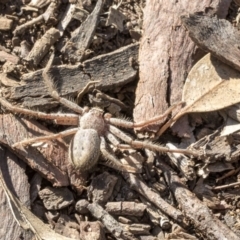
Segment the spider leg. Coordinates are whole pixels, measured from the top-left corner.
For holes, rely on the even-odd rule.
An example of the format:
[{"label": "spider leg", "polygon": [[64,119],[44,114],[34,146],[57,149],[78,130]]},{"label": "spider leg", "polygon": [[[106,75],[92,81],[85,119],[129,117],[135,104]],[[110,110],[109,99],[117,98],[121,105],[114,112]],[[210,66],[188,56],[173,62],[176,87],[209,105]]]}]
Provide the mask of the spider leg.
[{"label": "spider leg", "polygon": [[47,113],[35,111],[18,107],[13,105],[3,98],[0,97],[0,104],[7,109],[13,113],[23,114],[25,115],[32,116],[38,118],[43,119],[56,120],[54,121],[59,122],[63,125],[78,125],[79,117],[77,114],[73,114],[55,113]]},{"label": "spider leg", "polygon": [[83,109],[75,103],[67,99],[60,96],[56,89],[56,87],[54,84],[53,78],[51,73],[50,72],[50,68],[52,64],[54,57],[54,53],[52,53],[48,62],[45,68],[42,73],[43,78],[47,87],[48,87],[50,95],[56,100],[68,108],[82,115],[84,111],[84,109]]},{"label": "spider leg", "polygon": [[188,155],[199,156],[197,153],[186,149],[170,149],[151,142],[135,140],[129,136],[119,129],[114,126],[110,125],[109,126],[109,131],[116,136],[133,147],[134,148],[146,148],[154,151],[163,152],[171,152],[184,154]]},{"label": "spider leg", "polygon": [[104,158],[110,161],[106,161],[104,164],[112,168],[113,168],[118,171],[126,172],[130,172],[135,173],[139,171],[135,168],[130,166],[122,165],[116,157],[116,156],[111,153],[107,150],[107,144],[104,138],[105,137],[100,137],[100,142],[101,140],[100,146],[100,150]]},{"label": "spider leg", "polygon": [[129,145],[125,144],[121,144],[121,143],[113,134],[108,131],[106,131],[105,134],[105,136],[110,143],[111,143],[116,147],[122,149],[126,149],[124,150],[129,149],[133,148]]},{"label": "spider leg", "polygon": [[72,128],[74,129],[69,129],[56,134],[52,134],[38,137],[33,138],[21,141],[13,144],[12,147],[23,146],[29,145],[33,143],[39,142],[61,138],[71,135],[75,134],[77,132],[78,128]]},{"label": "spider leg", "polygon": [[106,118],[106,121],[113,125],[128,128],[141,128],[146,127],[149,125],[156,123],[170,114],[173,110],[175,108],[180,105],[182,105],[182,102],[175,104],[168,108],[163,114],[152,118],[145,121],[143,121],[136,123],[122,119],[114,118]]}]

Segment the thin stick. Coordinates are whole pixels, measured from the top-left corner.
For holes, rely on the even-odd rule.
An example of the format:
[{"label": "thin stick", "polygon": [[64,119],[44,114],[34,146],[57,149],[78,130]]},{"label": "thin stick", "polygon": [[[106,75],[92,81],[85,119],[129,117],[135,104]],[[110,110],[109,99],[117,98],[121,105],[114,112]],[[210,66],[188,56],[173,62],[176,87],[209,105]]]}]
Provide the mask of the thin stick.
[{"label": "thin stick", "polygon": [[239,185],[240,185],[240,182],[234,182],[236,183],[232,183],[228,184],[215,187],[210,187],[211,190],[220,190],[233,187]]}]

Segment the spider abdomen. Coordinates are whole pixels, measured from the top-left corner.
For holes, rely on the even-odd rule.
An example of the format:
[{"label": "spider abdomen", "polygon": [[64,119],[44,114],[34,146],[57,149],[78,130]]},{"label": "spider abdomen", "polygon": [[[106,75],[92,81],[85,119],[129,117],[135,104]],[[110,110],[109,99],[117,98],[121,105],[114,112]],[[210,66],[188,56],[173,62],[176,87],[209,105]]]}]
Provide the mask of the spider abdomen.
[{"label": "spider abdomen", "polygon": [[96,130],[92,129],[79,129],[72,140],[70,144],[69,151],[69,158],[75,168],[83,171],[91,169],[97,162],[100,154],[100,139],[98,134]]}]

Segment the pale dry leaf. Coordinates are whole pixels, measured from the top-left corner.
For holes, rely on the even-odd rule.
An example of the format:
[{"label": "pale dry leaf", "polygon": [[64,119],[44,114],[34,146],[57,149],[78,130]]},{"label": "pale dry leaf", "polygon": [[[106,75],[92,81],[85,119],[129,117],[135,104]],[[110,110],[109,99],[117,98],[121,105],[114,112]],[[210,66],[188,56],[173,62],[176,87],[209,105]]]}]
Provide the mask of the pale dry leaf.
[{"label": "pale dry leaf", "polygon": [[17,197],[14,196],[5,183],[1,171],[0,173],[0,184],[4,190],[7,199],[11,210],[14,217],[18,224],[26,230],[30,229],[35,235],[37,240],[74,240],[71,238],[65,237],[57,233],[56,233],[45,224],[38,218],[25,206],[19,201]]},{"label": "pale dry leaf", "polygon": [[225,125],[222,130],[220,134],[220,136],[226,136],[236,132],[240,130],[240,123],[231,118],[228,117],[227,121],[226,121]]},{"label": "pale dry leaf", "polygon": [[207,112],[219,110],[230,106],[240,102],[240,72],[232,68],[214,57],[210,54],[207,54],[195,64],[189,73],[184,86],[182,97],[182,101],[185,102],[185,107],[176,115],[171,119],[161,128],[157,134],[159,136],[173,123],[177,121],[180,117],[187,113],[200,112]]},{"label": "pale dry leaf", "polygon": [[208,54],[195,64],[191,70],[188,76],[184,86],[182,98],[186,105],[184,112],[205,112],[219,110],[237,103],[240,102],[240,73],[236,70],[225,64],[209,54]]}]

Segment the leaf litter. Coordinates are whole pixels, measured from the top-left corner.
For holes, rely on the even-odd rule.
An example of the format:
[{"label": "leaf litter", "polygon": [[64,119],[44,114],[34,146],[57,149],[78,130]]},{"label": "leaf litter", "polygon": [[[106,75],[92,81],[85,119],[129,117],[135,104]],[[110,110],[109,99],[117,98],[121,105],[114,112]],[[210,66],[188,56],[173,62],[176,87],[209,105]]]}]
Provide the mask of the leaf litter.
[{"label": "leaf litter", "polygon": [[[188,76],[184,87],[182,100],[186,103],[184,107],[171,121],[170,124],[177,120],[182,116],[188,113],[199,112],[207,112],[219,110],[240,102],[239,91],[239,82],[240,74],[235,70],[222,63],[208,53],[204,58],[199,61],[192,69]],[[177,168],[181,170],[184,181],[193,181],[197,179],[195,168],[200,169],[199,187],[204,192],[203,196],[198,196],[212,209],[224,209],[231,208],[232,206],[220,201],[215,193],[210,191],[210,186],[206,183],[207,177],[216,172],[221,172],[233,169],[239,156],[239,148],[237,144],[231,145],[231,141],[236,143],[240,138],[237,134],[230,136],[234,139],[227,138],[226,135],[230,135],[236,131],[231,129],[226,133],[222,132],[220,136],[218,130],[202,138],[191,147],[198,150],[203,148],[206,154],[206,158],[198,161],[194,166],[192,159],[185,159],[179,154],[168,154]],[[146,173],[143,177],[145,181],[151,183],[147,185],[131,174],[125,174],[124,179],[114,173],[108,174],[116,180],[111,187],[111,193],[108,192],[109,183],[104,183],[95,189],[97,197],[101,195],[112,197],[119,202],[137,201],[136,192],[138,192],[144,200],[143,203],[147,199],[158,207],[158,211],[166,211],[167,215],[163,214],[163,217],[157,217],[157,221],[162,218],[166,218],[169,225],[173,223],[169,220],[169,216],[178,223],[176,233],[173,227],[172,236],[176,237],[185,236],[196,240],[195,236],[187,234],[182,227],[186,227],[184,217],[181,211],[174,208],[160,197],[168,187],[157,182],[152,182],[151,176],[161,178],[162,172],[166,171],[165,175],[184,185],[178,178],[174,179],[174,174],[165,166],[160,163],[153,168],[153,162],[159,160],[157,156],[146,153],[147,158]],[[93,200],[90,189],[86,189],[87,195],[80,196],[87,202],[83,212],[87,213],[91,212],[91,216],[103,221],[106,229],[114,236],[118,238],[118,234],[123,234],[123,239],[136,239],[132,232],[137,235],[150,235],[149,229],[153,228],[155,230],[153,226],[141,224],[135,227],[130,216],[126,216],[117,218],[121,225],[96,202],[90,204],[86,199]],[[33,231],[38,239],[71,239],[56,233],[40,220],[36,217],[24,206],[19,201],[11,192],[7,187],[1,175],[0,181],[5,192],[14,215],[22,227]],[[67,227],[62,224],[65,220],[71,223],[68,227],[73,229],[71,221],[86,223],[86,230],[94,222],[82,221],[76,213],[74,218],[70,217],[61,211],[58,220],[48,212],[47,214],[49,223],[57,230],[62,233],[62,227]],[[108,24],[113,26],[123,33],[126,28],[123,11],[113,7],[110,10]],[[96,48],[103,42],[98,37],[99,33],[93,36],[95,44],[92,49],[97,53]],[[179,199],[181,194],[187,199],[187,195],[194,203],[194,197],[183,188],[182,194],[177,193],[176,197]],[[100,171],[98,168],[96,174],[91,176],[92,182],[98,182],[101,177]],[[40,6],[36,5],[38,1],[31,1],[34,7],[41,8],[50,2],[39,1]],[[88,7],[86,3],[84,15],[93,10],[92,4]],[[77,182],[77,175],[71,174],[71,182]],[[39,64],[44,58],[40,60],[33,62],[34,67],[40,67]],[[72,15],[73,18],[77,18],[84,21],[88,18],[81,18],[80,15]],[[45,21],[55,19],[45,14]],[[59,168],[64,174],[67,168],[65,166]],[[135,192],[128,188],[126,182],[134,188]],[[57,198],[57,190],[55,193],[53,187],[53,198]],[[106,239],[99,232],[98,239]],[[219,222],[213,216],[212,221],[214,224]],[[74,193],[79,193],[76,184]],[[49,175],[47,178],[54,183],[54,181]],[[89,57],[88,53],[84,52],[84,57]],[[88,38],[86,45],[87,47],[91,38]],[[114,12],[119,19],[114,19]],[[69,24],[68,20],[61,18],[67,21],[65,28]],[[70,233],[65,232],[64,235],[70,236]],[[91,26],[94,28],[91,34],[96,30],[95,26]],[[82,51],[78,57],[82,59]],[[43,185],[43,190],[49,189]],[[78,232],[80,226],[75,226]],[[76,61],[69,58],[69,62]],[[104,230],[100,225],[100,232]],[[45,158],[51,159],[48,154]],[[115,36],[117,31],[112,31]],[[37,171],[38,164],[34,167]],[[110,223],[115,223],[113,228]],[[170,201],[175,202],[174,197]],[[187,212],[189,219],[191,215]],[[171,187],[173,188],[174,184],[173,181]],[[170,209],[171,214],[166,210]],[[73,9],[71,4],[69,9]],[[11,83],[5,85],[15,85]],[[142,159],[142,154],[138,153]],[[107,222],[110,218],[112,222]],[[119,192],[115,193],[116,188]],[[100,0],[98,3],[102,5]],[[66,51],[66,55],[70,54]],[[174,147],[169,145],[169,148]]]}]

